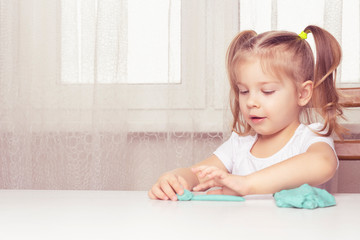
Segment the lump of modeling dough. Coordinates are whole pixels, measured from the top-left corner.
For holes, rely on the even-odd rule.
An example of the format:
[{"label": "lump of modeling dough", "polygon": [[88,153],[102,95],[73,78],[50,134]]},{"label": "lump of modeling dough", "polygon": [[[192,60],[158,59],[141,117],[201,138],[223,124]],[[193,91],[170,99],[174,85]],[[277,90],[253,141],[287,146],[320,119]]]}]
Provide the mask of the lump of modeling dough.
[{"label": "lump of modeling dough", "polygon": [[177,193],[177,197],[179,201],[191,201],[189,200],[196,201],[245,201],[245,199],[241,197],[237,196],[227,195],[195,195],[191,192],[188,190],[184,189],[184,194],[182,195],[178,195]]},{"label": "lump of modeling dough", "polygon": [[276,201],[276,205],[279,207],[288,208],[294,207],[295,208],[299,208],[314,209],[320,207],[327,207],[332,206],[336,204],[334,196],[329,193],[325,190],[313,187],[307,184],[305,184],[297,188],[287,190],[283,190],[274,194],[274,197]]},{"label": "lump of modeling dough", "polygon": [[187,201],[191,200],[194,196],[193,193],[188,190],[184,189],[184,191],[183,195],[178,195],[177,193],[177,197],[179,201]]}]

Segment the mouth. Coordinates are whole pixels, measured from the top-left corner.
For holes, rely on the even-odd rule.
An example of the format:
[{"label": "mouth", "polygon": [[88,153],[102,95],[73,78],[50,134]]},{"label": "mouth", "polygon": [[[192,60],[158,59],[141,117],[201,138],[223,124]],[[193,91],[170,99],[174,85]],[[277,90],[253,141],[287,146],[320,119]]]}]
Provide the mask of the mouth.
[{"label": "mouth", "polygon": [[256,115],[254,115],[250,115],[250,119],[262,119],[266,117],[254,116]]},{"label": "mouth", "polygon": [[252,116],[250,116],[250,120],[255,123],[258,123],[264,120],[266,117]]}]

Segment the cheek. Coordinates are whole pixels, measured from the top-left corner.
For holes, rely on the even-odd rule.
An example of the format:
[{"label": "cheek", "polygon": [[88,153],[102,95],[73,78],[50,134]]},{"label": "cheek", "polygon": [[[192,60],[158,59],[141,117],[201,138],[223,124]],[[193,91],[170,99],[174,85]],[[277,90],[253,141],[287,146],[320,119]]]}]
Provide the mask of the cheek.
[{"label": "cheek", "polygon": [[245,103],[245,101],[243,101],[239,100],[239,102],[240,112],[244,115],[245,115],[247,111],[247,107]]},{"label": "cheek", "polygon": [[268,101],[264,103],[267,105],[267,109],[269,109],[273,112],[277,112],[279,115],[290,114],[295,114],[298,109],[297,101],[295,97],[294,96],[286,95],[287,96],[283,96],[274,101]]}]

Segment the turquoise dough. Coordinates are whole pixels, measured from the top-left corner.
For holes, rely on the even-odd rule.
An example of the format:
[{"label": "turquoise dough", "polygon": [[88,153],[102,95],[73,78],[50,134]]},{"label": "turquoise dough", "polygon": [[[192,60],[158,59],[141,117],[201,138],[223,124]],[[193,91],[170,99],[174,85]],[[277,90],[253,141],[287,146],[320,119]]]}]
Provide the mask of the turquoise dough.
[{"label": "turquoise dough", "polygon": [[182,195],[178,195],[177,193],[177,197],[179,201],[188,201],[192,200],[193,201],[245,201],[245,199],[241,197],[237,196],[227,195],[195,195],[191,192],[188,190],[184,189],[184,194]]},{"label": "turquoise dough", "polygon": [[336,204],[334,196],[333,196],[325,190],[309,186],[307,183],[297,188],[288,190],[283,190],[274,194],[274,197],[276,201],[276,205],[279,207],[288,208],[292,207],[297,208],[301,208],[312,209],[320,207],[327,207],[332,206]]}]

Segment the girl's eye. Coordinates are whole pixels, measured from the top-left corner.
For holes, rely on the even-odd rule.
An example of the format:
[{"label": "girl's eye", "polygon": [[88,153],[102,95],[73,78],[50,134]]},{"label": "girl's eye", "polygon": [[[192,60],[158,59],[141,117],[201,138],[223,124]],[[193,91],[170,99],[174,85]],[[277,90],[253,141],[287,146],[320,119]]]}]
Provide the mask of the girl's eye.
[{"label": "girl's eye", "polygon": [[239,94],[242,94],[243,95],[248,93],[250,91],[246,90],[239,90]]},{"label": "girl's eye", "polygon": [[266,95],[270,95],[274,93],[276,91],[274,90],[263,90],[262,92]]}]

